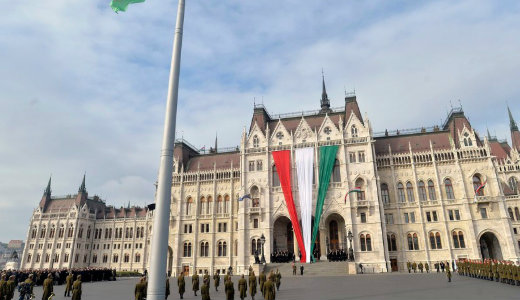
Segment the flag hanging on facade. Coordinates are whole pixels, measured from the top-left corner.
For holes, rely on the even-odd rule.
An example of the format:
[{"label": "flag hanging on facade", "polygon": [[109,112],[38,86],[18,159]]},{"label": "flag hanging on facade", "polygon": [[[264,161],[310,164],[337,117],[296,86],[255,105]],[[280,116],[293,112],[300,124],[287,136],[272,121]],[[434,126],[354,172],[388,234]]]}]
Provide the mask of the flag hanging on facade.
[{"label": "flag hanging on facade", "polygon": [[144,2],[146,0],[112,0],[110,4],[111,8],[117,13],[120,11],[125,11],[129,4],[138,3]]},{"label": "flag hanging on facade", "polygon": [[251,195],[249,194],[247,194],[239,198],[239,201],[243,201],[245,199],[251,199]]},{"label": "flag hanging on facade", "polygon": [[295,150],[295,162],[297,170],[297,177],[300,206],[302,230],[302,235],[306,254],[305,262],[309,263],[310,261],[312,230],[312,187],[313,175],[314,147],[309,147],[307,148],[299,148]]},{"label": "flag hanging on facade", "polygon": [[484,189],[487,182],[486,180],[485,182],[480,185],[475,191],[474,200],[474,202],[477,202],[477,195],[478,197],[483,189]]},{"label": "flag hanging on facade", "polygon": [[355,188],[347,192],[344,199],[345,203],[346,203],[347,198],[349,194],[354,193],[360,193],[362,192],[361,187],[355,187]]}]

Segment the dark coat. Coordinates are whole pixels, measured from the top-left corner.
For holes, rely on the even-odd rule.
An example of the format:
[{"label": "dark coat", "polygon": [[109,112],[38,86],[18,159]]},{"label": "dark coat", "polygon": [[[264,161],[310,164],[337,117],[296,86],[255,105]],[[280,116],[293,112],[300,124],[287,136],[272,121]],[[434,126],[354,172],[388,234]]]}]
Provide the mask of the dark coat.
[{"label": "dark coat", "polygon": [[68,275],[66,278],[66,289],[65,287],[66,292],[71,291],[72,289],[73,281],[73,277],[72,275]]},{"label": "dark coat", "polygon": [[264,283],[263,291],[264,297],[265,300],[275,300],[276,293],[275,291],[275,287],[274,283],[269,280]]},{"label": "dark coat", "polygon": [[185,282],[184,275],[182,274],[180,274],[177,279],[178,282],[179,294],[181,294],[181,295],[185,293]]},{"label": "dark coat", "polygon": [[199,276],[196,274],[195,273],[192,277],[192,290],[194,291],[198,291],[199,289]]},{"label": "dark coat", "polygon": [[209,287],[209,283],[204,283],[201,287],[201,292],[202,300],[210,300]]},{"label": "dark coat", "polygon": [[43,285],[43,291],[42,300],[48,300],[51,295],[53,292],[53,279],[49,278],[48,278],[44,280]]},{"label": "dark coat", "polygon": [[144,282],[140,282],[136,284],[134,292],[135,298],[135,300],[143,300],[146,296],[146,283]]},{"label": "dark coat", "polygon": [[72,300],[81,300],[82,288],[82,283],[80,280],[76,280],[73,284],[72,293]]},{"label": "dark coat", "polygon": [[234,291],[235,293],[233,282],[231,280],[227,280],[229,281],[226,281],[225,286],[226,300],[233,300],[234,298]]}]

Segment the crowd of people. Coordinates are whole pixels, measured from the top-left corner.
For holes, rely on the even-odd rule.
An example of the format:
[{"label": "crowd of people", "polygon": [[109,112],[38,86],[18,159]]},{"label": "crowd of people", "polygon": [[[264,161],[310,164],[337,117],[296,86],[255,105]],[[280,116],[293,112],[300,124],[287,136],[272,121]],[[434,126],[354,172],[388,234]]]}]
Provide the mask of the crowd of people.
[{"label": "crowd of people", "polygon": [[327,260],[330,261],[334,262],[337,261],[347,261],[348,257],[347,253],[346,251],[342,249],[337,249],[339,250],[334,250],[330,251],[327,255]]},{"label": "crowd of people", "polygon": [[510,261],[502,261],[487,259],[483,260],[458,260],[456,263],[459,275],[471,277],[486,280],[494,281],[512,285],[520,285],[520,266]]},{"label": "crowd of people", "polygon": [[[281,275],[279,271],[274,272],[272,271],[267,275],[262,271],[257,278],[251,266],[249,269],[249,275],[247,279],[242,274],[237,284],[238,295],[241,300],[243,300],[249,296],[254,300],[258,291],[257,288],[258,286],[263,299],[270,300],[275,300],[276,295],[276,291],[279,291],[281,283]],[[211,278],[206,270],[202,277],[195,273],[191,276],[193,296],[197,296],[197,292],[200,290],[200,295],[202,300],[210,300],[210,294]],[[147,277],[143,276],[136,285],[134,295],[136,300],[142,300],[146,299],[147,291]],[[235,286],[230,275],[229,271],[224,277],[224,292],[227,300],[234,299],[235,293]],[[186,289],[186,277],[182,272],[177,278],[177,286],[180,299],[183,299]],[[220,285],[221,277],[220,272],[217,271],[213,276],[213,284],[215,289],[215,293],[219,293],[218,289]],[[171,293],[170,286],[170,279],[166,275],[166,282],[165,299],[167,299]],[[202,285],[199,284],[202,280]]]},{"label": "crowd of people", "polygon": [[[422,262],[416,263],[418,262],[412,262],[408,261],[407,263],[407,267],[408,273],[418,273],[416,272],[425,273],[423,272],[429,273],[430,271],[430,265],[426,262]],[[450,269],[450,263],[448,262],[441,261],[433,264],[433,266],[435,269],[437,273],[443,272],[443,273]],[[451,269],[455,269],[455,264],[452,260]]]},{"label": "crowd of people", "polygon": [[277,251],[272,253],[271,254],[271,260],[269,260],[273,263],[287,263],[292,262],[295,260],[295,256],[293,252],[285,251]]}]

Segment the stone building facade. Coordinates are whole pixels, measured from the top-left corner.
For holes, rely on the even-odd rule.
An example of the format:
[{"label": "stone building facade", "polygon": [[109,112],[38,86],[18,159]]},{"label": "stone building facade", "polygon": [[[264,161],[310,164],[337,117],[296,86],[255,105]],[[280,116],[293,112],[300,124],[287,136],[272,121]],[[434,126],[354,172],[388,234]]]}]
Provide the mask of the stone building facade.
[{"label": "stone building facade", "polygon": [[50,269],[73,268],[111,268],[120,271],[133,271],[144,272],[147,264],[152,224],[152,213],[148,208],[132,207],[117,209],[108,205],[97,196],[89,197],[84,179],[76,195],[52,196],[50,179],[38,207],[34,211],[30,220],[24,251],[20,265],[20,269]]},{"label": "stone building facade", "polygon": [[[237,272],[243,272],[254,263],[254,252],[261,249],[260,236],[265,235],[265,255],[268,262],[271,253],[278,251],[299,253],[271,152],[278,150],[292,150],[302,147],[315,147],[315,172],[314,184],[318,179],[318,148],[324,145],[339,145],[338,151],[320,223],[317,244],[322,260],[327,253],[336,249],[346,249],[351,245],[346,233],[351,232],[355,261],[376,272],[404,270],[407,261],[435,262],[463,258],[475,259],[488,257],[519,261],[520,197],[517,184],[520,177],[520,133],[510,112],[512,146],[491,136],[480,136],[472,127],[461,108],[452,109],[443,125],[413,130],[374,133],[369,119],[361,115],[356,96],[347,94],[344,107],[332,109],[323,83],[321,110],[271,116],[263,105],[255,105],[249,130],[243,132],[238,147],[229,149],[212,148],[208,153],[200,151],[185,140],[176,142],[171,211],[168,268],[174,273],[225,270],[230,266]],[[292,183],[296,206],[299,212],[296,171],[293,163]],[[362,192],[346,195],[347,191],[361,187]],[[317,187],[315,183],[313,195],[315,207]],[[251,197],[240,201],[245,194]],[[477,194],[474,190],[483,185]]]}]

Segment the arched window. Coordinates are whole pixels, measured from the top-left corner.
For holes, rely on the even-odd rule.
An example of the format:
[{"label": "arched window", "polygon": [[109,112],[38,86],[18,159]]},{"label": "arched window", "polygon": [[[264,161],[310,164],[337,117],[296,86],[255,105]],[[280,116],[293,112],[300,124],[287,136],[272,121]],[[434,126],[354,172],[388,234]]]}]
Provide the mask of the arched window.
[{"label": "arched window", "polygon": [[392,234],[387,234],[387,238],[388,250],[391,251],[397,251],[396,238],[395,234],[391,233]]},{"label": "arched window", "polygon": [[37,235],[37,231],[36,226],[34,226],[31,233],[31,237],[32,239],[36,238]]},{"label": "arched window", "polygon": [[477,189],[481,186],[482,183],[481,180],[480,175],[476,174],[473,177],[473,184],[474,190],[477,196],[483,196],[484,194],[484,190],[482,187],[477,193]]},{"label": "arched window", "polygon": [[212,197],[210,196],[207,197],[206,213],[207,214],[211,214],[211,213]]},{"label": "arched window", "polygon": [[86,235],[87,239],[90,239],[91,231],[91,226],[88,226],[87,230],[87,234]]},{"label": "arched window", "polygon": [[277,172],[276,167],[277,166],[273,165],[272,170],[272,186],[275,187],[276,187],[280,186],[280,182],[279,177]]},{"label": "arched window", "polygon": [[441,239],[440,234],[439,232],[433,233],[435,232],[430,232],[429,236],[430,240],[431,249],[442,249]]},{"label": "arched window", "polygon": [[218,195],[217,198],[217,213],[220,214],[223,212],[223,197],[220,195]]},{"label": "arched window", "polygon": [[444,181],[446,196],[446,198],[451,200],[454,199],[455,199],[454,192],[451,180],[448,178],[447,177]]},{"label": "arched window", "polygon": [[512,208],[510,206],[508,209],[508,212],[510,219],[515,220]]},{"label": "arched window", "polygon": [[509,187],[510,187],[514,194],[518,194],[518,182],[516,178],[515,177],[511,177],[508,182],[509,183]]},{"label": "arched window", "polygon": [[63,238],[64,234],[64,226],[65,225],[61,224],[59,229],[58,232],[58,238]]},{"label": "arched window", "polygon": [[184,242],[184,246],[183,257],[191,257],[192,253],[192,246],[191,242]]},{"label": "arched window", "polygon": [[230,212],[229,211],[230,200],[230,196],[229,195],[225,195],[224,200],[223,212],[226,213]]},{"label": "arched window", "polygon": [[398,190],[398,195],[399,201],[400,203],[404,203],[406,202],[406,198],[403,184],[400,181],[397,186]]},{"label": "arched window", "polygon": [[133,227],[131,227],[130,230],[130,238],[133,238]]},{"label": "arched window", "polygon": [[358,137],[358,131],[356,126],[354,125],[352,125],[351,128],[351,136],[354,137]]},{"label": "arched window", "polygon": [[130,262],[130,255],[127,253],[125,253],[124,256],[124,263],[126,263]]},{"label": "arched window", "polygon": [[219,241],[218,244],[218,256],[221,257],[226,256],[227,254],[227,243],[224,241]]},{"label": "arched window", "polygon": [[40,231],[40,238],[45,238],[46,234],[46,227],[44,224]]},{"label": "arched window", "polygon": [[200,243],[200,256],[203,257],[208,257],[209,255],[209,243],[204,241]]},{"label": "arched window", "polygon": [[257,244],[256,239],[252,239],[251,244],[251,255],[255,255],[255,254],[257,250],[257,246],[256,248]]},{"label": "arched window", "polygon": [[520,220],[520,212],[518,207],[515,207],[515,214],[516,220]]},{"label": "arched window", "polygon": [[252,203],[252,207],[260,207],[259,190],[257,186],[253,186],[250,191],[251,199]]},{"label": "arched window", "polygon": [[118,254],[114,254],[113,257],[113,263],[117,263],[118,261]]},{"label": "arched window", "polygon": [[453,231],[452,234],[454,248],[465,248],[464,236],[462,231]]},{"label": "arched window", "polygon": [[259,139],[257,135],[253,136],[253,146],[254,148],[258,148],[259,146]]},{"label": "arched window", "polygon": [[340,164],[338,159],[336,159],[334,163],[332,175],[332,182],[341,182],[340,169]]},{"label": "arched window", "polygon": [[185,209],[185,214],[186,216],[190,216],[191,215],[191,211],[193,200],[193,198],[192,197],[188,197],[186,200]]},{"label": "arched window", "polygon": [[408,245],[408,249],[411,250],[419,250],[418,236],[417,233],[408,233],[407,237]]},{"label": "arched window", "polygon": [[355,187],[358,188],[360,188],[361,191],[356,193],[357,197],[357,200],[365,200],[365,184],[363,179],[362,178],[358,178],[355,183]]},{"label": "arched window", "polygon": [[72,238],[70,237],[74,237],[73,236],[74,229],[72,224],[71,223],[68,229],[68,232],[67,237]]},{"label": "arched window", "polygon": [[381,190],[382,200],[384,204],[386,204],[390,203],[390,196],[388,186],[386,183],[382,183],[384,184],[381,184]]},{"label": "arched window", "polygon": [[425,185],[423,181],[419,181],[418,185],[419,199],[422,201],[426,201],[427,199],[426,190]]},{"label": "arched window", "polygon": [[141,256],[138,252],[135,256],[135,263],[139,263],[140,261]]},{"label": "arched window", "polygon": [[408,200],[409,202],[413,202],[415,201],[414,196],[413,186],[410,181],[406,183],[406,188]]},{"label": "arched window", "polygon": [[435,192],[435,188],[434,184],[432,180],[429,180],[428,183],[428,192],[429,200],[431,201],[436,200]]},{"label": "arched window", "polygon": [[80,225],[80,227],[78,231],[78,238],[82,238],[83,232],[83,225]]},{"label": "arched window", "polygon": [[372,251],[371,241],[371,237],[370,234],[362,234],[361,233],[360,238],[361,251]]},{"label": "arched window", "polygon": [[55,233],[56,229],[55,231],[55,225],[52,225],[52,226],[49,232],[49,238],[54,238]]},{"label": "arched window", "polygon": [[206,210],[206,199],[203,195],[200,199],[199,204],[199,214],[201,215],[205,214]]}]

